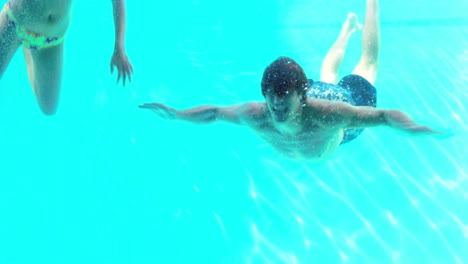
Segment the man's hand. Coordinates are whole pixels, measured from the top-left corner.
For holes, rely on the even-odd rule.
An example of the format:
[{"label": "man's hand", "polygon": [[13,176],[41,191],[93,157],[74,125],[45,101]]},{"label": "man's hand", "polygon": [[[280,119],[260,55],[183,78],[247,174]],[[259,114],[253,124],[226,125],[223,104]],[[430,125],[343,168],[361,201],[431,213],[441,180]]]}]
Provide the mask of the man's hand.
[{"label": "man's hand", "polygon": [[176,118],[177,116],[177,112],[175,109],[168,107],[163,104],[157,103],[146,103],[142,105],[139,105],[139,108],[148,109],[152,111],[158,115],[160,117],[165,119],[172,120]]}]

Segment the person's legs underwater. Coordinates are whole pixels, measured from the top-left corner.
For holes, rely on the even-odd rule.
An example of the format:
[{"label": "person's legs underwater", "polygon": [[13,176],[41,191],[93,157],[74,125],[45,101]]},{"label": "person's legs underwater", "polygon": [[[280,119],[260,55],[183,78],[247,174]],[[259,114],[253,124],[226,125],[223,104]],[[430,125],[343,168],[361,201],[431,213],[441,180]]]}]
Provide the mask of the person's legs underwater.
[{"label": "person's legs underwater", "polygon": [[35,50],[31,50],[26,48],[23,49],[28,69],[28,76],[39,106],[43,113],[47,115],[52,115],[56,112],[58,104],[61,85],[63,66],[63,52],[64,54],[63,46],[63,42],[55,46]]},{"label": "person's legs underwater", "polygon": [[[366,9],[366,15],[362,35],[362,54],[359,62],[351,75],[344,77],[337,85],[351,92],[354,103],[357,106],[365,106],[376,107],[377,103],[377,92],[374,86],[377,74],[380,45],[380,33],[378,4],[378,0],[367,0]],[[346,129],[342,144],[351,141],[361,134],[364,129],[360,128],[355,129]]]},{"label": "person's legs underwater", "polygon": [[367,0],[366,9],[366,15],[362,35],[362,54],[359,62],[355,68],[353,74],[359,75],[367,80],[370,84],[374,85],[376,79],[378,67],[378,60],[380,48],[380,32],[378,2],[377,0]]},{"label": "person's legs underwater", "polygon": [[15,21],[11,20],[10,2],[9,2],[4,5],[3,9],[0,14],[0,79],[2,78],[3,74],[6,70],[12,58],[21,44],[21,40],[18,36],[16,32],[16,26]]},{"label": "person's legs underwater", "polygon": [[358,23],[357,16],[353,13],[349,13],[347,18],[342,27],[340,33],[338,37],[328,52],[323,61],[321,69],[320,77],[320,81],[325,83],[336,84],[338,80],[338,75],[339,69],[343,60],[348,42],[352,34],[363,27]]},{"label": "person's legs underwater", "polygon": [[29,30],[19,23],[14,14],[11,3],[7,2],[4,6],[0,16],[0,78],[1,78],[13,56],[16,52],[19,46],[22,44],[27,66],[29,79],[40,108],[44,114],[51,115],[55,113],[57,107],[62,75],[63,57],[63,46],[64,36],[46,36],[33,32]]}]

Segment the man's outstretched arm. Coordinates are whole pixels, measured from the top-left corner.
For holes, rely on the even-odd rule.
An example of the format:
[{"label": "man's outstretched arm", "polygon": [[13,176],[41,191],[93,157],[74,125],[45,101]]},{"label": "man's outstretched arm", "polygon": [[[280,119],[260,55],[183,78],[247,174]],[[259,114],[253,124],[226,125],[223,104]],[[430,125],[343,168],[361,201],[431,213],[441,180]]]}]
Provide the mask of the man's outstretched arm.
[{"label": "man's outstretched arm", "polygon": [[325,123],[332,127],[355,128],[360,128],[378,126],[388,126],[394,129],[413,135],[422,135],[427,134],[440,135],[444,135],[446,134],[426,126],[415,123],[410,116],[402,111],[396,110],[376,109],[378,108],[360,106],[356,107],[346,103],[335,102],[333,103],[323,103],[320,107],[322,110],[324,117]]},{"label": "man's outstretched arm", "polygon": [[138,106],[141,108],[150,110],[154,112],[160,117],[171,120],[181,120],[199,124],[203,124],[221,120],[237,124],[241,124],[243,116],[247,115],[250,110],[248,109],[255,103],[240,104],[226,107],[210,106],[200,106],[184,110],[178,110],[159,103],[149,103]]},{"label": "man's outstretched arm", "polygon": [[418,124],[407,114],[403,112],[398,110],[394,110],[378,109],[371,107],[352,107],[353,109],[350,115],[350,119],[348,121],[347,127],[367,127],[383,125],[388,126],[394,129],[413,135],[425,135],[423,134],[443,135],[444,133],[435,130],[427,126],[422,125]]}]

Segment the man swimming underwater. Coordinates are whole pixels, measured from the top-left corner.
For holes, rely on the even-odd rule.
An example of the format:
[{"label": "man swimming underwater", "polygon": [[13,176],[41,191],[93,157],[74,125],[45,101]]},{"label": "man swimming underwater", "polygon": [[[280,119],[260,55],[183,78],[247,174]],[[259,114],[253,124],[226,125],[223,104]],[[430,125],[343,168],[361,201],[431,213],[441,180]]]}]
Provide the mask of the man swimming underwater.
[{"label": "man swimming underwater", "polygon": [[249,127],[283,155],[296,160],[320,161],[329,158],[341,144],[351,141],[359,135],[365,127],[370,127],[384,125],[413,135],[430,134],[443,134],[425,126],[418,125],[406,114],[397,110],[376,109],[376,91],[373,85],[377,72],[379,45],[378,0],[367,0],[366,15],[363,31],[363,53],[360,61],[351,75],[346,76],[336,85],[323,82],[315,82],[307,78],[301,66],[292,59],[287,57],[281,57],[274,61],[265,69],[261,84],[262,92],[266,102],[250,102],[226,107],[208,106],[201,106],[186,110],[177,110],[159,103],[142,104],[138,107],[151,110],[163,118],[174,120],[182,120],[201,124],[222,120]]}]

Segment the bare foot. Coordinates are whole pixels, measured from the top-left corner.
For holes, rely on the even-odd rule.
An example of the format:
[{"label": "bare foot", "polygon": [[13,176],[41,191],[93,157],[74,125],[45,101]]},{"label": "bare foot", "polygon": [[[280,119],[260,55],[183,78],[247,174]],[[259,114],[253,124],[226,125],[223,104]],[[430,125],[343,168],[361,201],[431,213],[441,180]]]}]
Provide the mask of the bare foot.
[{"label": "bare foot", "polygon": [[358,30],[362,30],[362,26],[358,21],[356,14],[352,13],[349,13],[347,18],[342,27],[342,32],[349,34],[352,34]]}]

